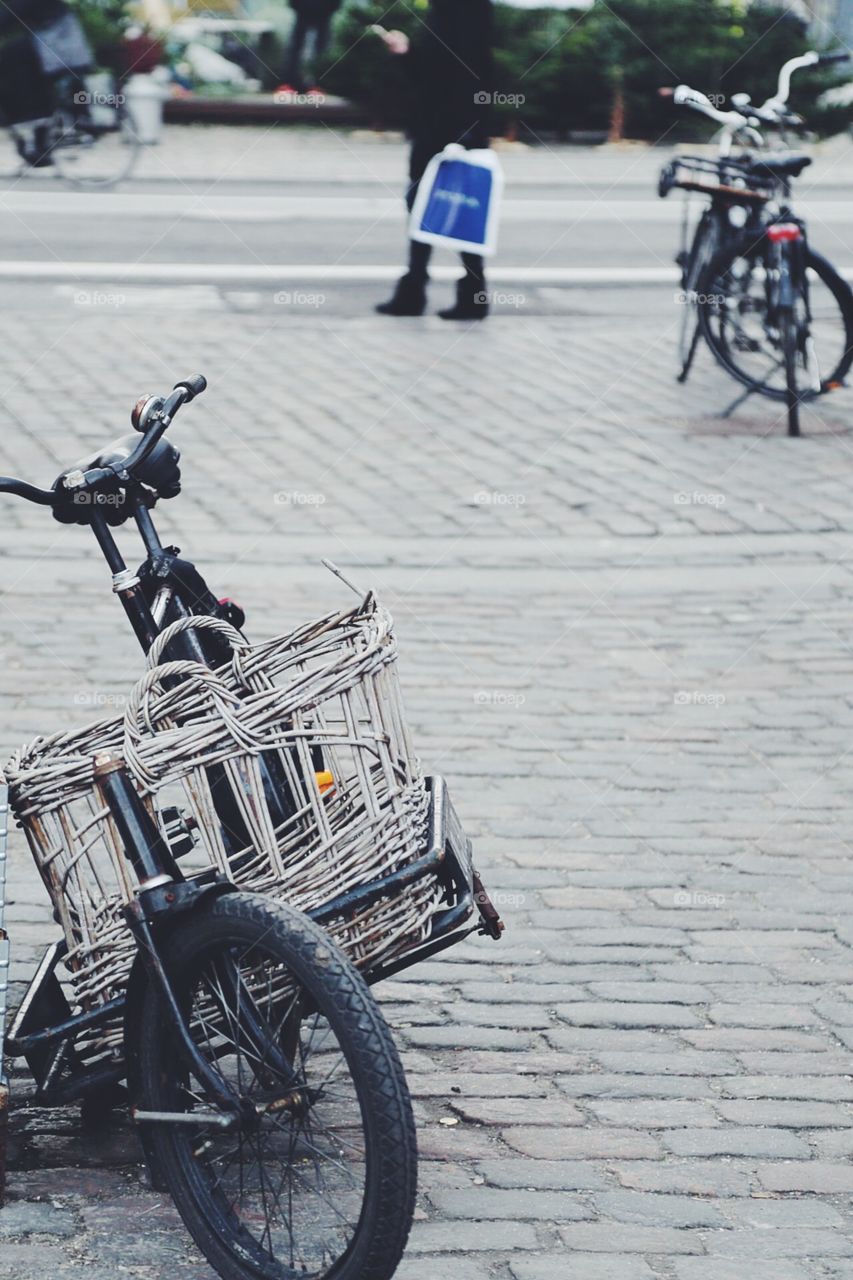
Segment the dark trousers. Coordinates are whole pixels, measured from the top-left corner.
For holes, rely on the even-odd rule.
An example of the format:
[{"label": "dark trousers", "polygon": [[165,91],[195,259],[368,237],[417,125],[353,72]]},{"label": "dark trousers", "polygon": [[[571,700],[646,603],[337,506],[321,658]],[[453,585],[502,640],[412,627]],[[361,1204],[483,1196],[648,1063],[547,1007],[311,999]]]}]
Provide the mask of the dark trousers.
[{"label": "dark trousers", "polygon": [[307,87],[303,79],[302,63],[309,34],[314,31],[314,45],[312,53],[312,70],[316,78],[318,63],[328,48],[330,36],[331,15],[319,18],[309,17],[301,13],[297,13],[291,37],[286,74],[287,82],[302,92]]},{"label": "dark trousers", "polygon": [[20,123],[50,116],[53,109],[53,86],[51,80],[43,74],[29,34],[10,40],[0,48],[0,114],[3,124]]},{"label": "dark trousers", "polygon": [[[447,144],[415,140],[412,145],[410,156],[409,183],[406,193],[406,203],[408,211],[412,210],[420,182],[431,158]],[[409,275],[419,281],[426,281],[433,246],[414,240],[409,240]],[[476,287],[482,287],[484,279],[484,267],[483,258],[479,255],[463,251],[460,255],[466,275]]]}]

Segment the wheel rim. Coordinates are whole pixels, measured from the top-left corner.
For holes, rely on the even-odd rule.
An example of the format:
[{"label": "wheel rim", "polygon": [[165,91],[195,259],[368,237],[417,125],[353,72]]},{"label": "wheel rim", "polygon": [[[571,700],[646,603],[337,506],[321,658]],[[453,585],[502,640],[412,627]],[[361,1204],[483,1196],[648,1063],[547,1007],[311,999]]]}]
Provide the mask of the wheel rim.
[{"label": "wheel rim", "polygon": [[90,126],[60,111],[56,114],[51,123],[50,150],[54,165],[62,177],[76,186],[88,188],[110,187],[127,177],[136,162],[140,143],[130,117],[126,112],[117,109],[113,126]]},{"label": "wheel rim", "polygon": [[[232,1239],[234,1252],[249,1258],[260,1275],[274,1277],[329,1276],[349,1254],[359,1228],[368,1180],[362,1106],[337,1034],[291,971],[261,947],[234,946],[224,954],[220,946],[182,977],[180,1001],[192,1028],[193,1038],[205,1058],[240,1097],[246,1114],[234,1129],[222,1131],[205,1126],[171,1126],[170,1140],[211,1226],[220,1239]],[[175,1064],[172,1106],[184,1112],[211,1112],[210,1098]],[[256,1023],[256,1010],[275,1048],[259,1052],[256,1033],[247,1033],[248,1023]],[[272,1060],[281,1048],[289,1052],[287,1076]]]},{"label": "wheel rim", "polygon": [[[786,364],[782,327],[767,300],[773,291],[772,267],[768,267],[760,253],[737,255],[708,282],[704,306],[709,338],[713,349],[729,372],[745,384],[772,398],[786,398]],[[798,363],[801,399],[809,399],[820,392],[813,384],[816,370],[822,387],[845,361],[849,338],[846,324],[838,300],[829,285],[811,264],[806,269],[808,301],[800,294],[794,300],[794,321],[798,336]]]}]

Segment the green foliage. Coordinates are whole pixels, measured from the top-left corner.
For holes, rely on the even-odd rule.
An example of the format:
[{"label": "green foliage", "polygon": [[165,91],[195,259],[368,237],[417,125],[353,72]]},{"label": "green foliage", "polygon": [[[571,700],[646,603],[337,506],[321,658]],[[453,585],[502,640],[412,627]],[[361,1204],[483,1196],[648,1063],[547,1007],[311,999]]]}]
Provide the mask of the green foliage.
[{"label": "green foliage", "polygon": [[320,78],[326,90],[360,103],[367,107],[376,126],[403,127],[406,115],[406,88],[404,67],[400,59],[388,51],[379,36],[369,30],[371,24],[380,24],[389,30],[400,30],[413,38],[427,7],[427,0],[416,0],[412,3],[396,0],[389,5],[381,0],[353,0],[343,8],[336,24],[334,45],[327,59],[328,69],[320,68]]},{"label": "green foliage", "polygon": [[72,6],[80,19],[94,52],[97,66],[118,71],[120,63],[119,49],[122,36],[130,21],[127,12],[127,0],[71,0]]},{"label": "green foliage", "polygon": [[[780,64],[811,45],[802,23],[777,3],[746,3],[742,0],[598,0],[586,10],[518,9],[498,2],[495,6],[495,91],[512,101],[497,103],[495,114],[499,128],[516,127],[520,136],[608,129],[618,92],[624,112],[624,136],[668,141],[710,132],[711,126],[696,115],[674,111],[671,101],[659,95],[658,89],[684,82],[712,96],[747,90],[759,103],[773,91]],[[404,117],[405,87],[399,64],[366,28],[375,22],[413,34],[428,0],[386,7],[382,0],[348,0],[338,20],[327,88],[368,105],[375,121],[399,126]],[[818,111],[815,98],[834,80],[821,72],[795,79],[792,103],[817,128],[834,128],[847,119],[845,110]]]}]

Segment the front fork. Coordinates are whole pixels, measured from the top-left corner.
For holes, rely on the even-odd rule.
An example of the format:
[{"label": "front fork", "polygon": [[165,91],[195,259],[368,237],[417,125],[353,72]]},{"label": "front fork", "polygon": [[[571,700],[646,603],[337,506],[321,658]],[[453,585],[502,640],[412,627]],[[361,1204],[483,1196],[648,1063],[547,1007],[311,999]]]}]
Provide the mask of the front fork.
[{"label": "front fork", "polygon": [[[159,936],[178,916],[197,908],[208,898],[235,891],[227,881],[214,881],[203,884],[185,881],[164,838],[133,785],[122,759],[104,751],[95,758],[94,779],[107,805],[125,851],[139,882],[138,896],[124,909],[124,918],[136,942],[147,980],[155,986],[162,1000],[185,1067],[194,1076],[223,1119],[231,1117],[234,1123],[252,1109],[251,1103],[240,1097],[200,1053],[160,955]],[[292,1066],[269,1036],[269,1031],[239,973],[225,966],[222,975],[224,999],[231,990],[240,1011],[240,1022],[234,1033],[249,1044],[259,1062],[278,1081],[291,1088],[297,1078]],[[137,1120],[149,1118],[137,1112]]]}]

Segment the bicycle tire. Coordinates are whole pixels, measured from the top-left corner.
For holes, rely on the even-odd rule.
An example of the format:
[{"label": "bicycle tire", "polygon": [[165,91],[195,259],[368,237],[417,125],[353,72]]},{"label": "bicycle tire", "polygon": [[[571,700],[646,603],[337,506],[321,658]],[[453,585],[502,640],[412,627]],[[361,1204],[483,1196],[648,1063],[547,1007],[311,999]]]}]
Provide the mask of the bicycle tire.
[{"label": "bicycle tire", "polygon": [[789,437],[795,437],[800,435],[799,408],[802,396],[798,388],[797,368],[799,348],[796,318],[792,308],[786,306],[780,316],[781,337],[785,368],[786,392],[785,398]]},{"label": "bicycle tire", "polygon": [[719,217],[708,207],[703,213],[697,226],[681,279],[682,291],[680,299],[682,310],[678,347],[679,370],[678,382],[686,381],[694,358],[700,334],[700,323],[697,304],[699,295],[699,286],[704,270],[717,254],[721,239],[721,229]]},{"label": "bicycle tire", "polygon": [[[724,246],[708,266],[700,286],[699,320],[705,340],[718,364],[732,377],[753,392],[778,401],[787,402],[788,392],[784,349],[779,354],[778,367],[785,379],[777,386],[770,385],[765,379],[754,376],[735,357],[730,344],[715,325],[726,303],[719,300],[727,296],[724,285],[738,259],[762,251],[756,242],[740,238],[730,246]],[[853,292],[825,257],[807,247],[805,266],[825,286],[838,311],[827,327],[837,328],[840,338],[830,361],[831,371],[821,378],[821,389],[805,388],[799,394],[799,403],[810,400],[842,383],[853,364]],[[783,346],[780,333],[779,347]]]},{"label": "bicycle tire", "polygon": [[90,133],[72,116],[62,109],[55,113],[52,123],[51,155],[57,174],[72,186],[81,190],[107,190],[126,180],[134,169],[141,153],[142,145],[132,116],[122,103],[116,107],[117,127]]},{"label": "bicycle tire", "polygon": [[[311,1125],[298,1132],[291,1115],[287,1166],[277,1188],[280,1201],[287,1176],[289,1255],[286,1265],[274,1249],[262,1169],[259,1181],[267,1225],[258,1242],[246,1225],[258,1211],[248,1202],[242,1220],[228,1204],[227,1165],[216,1172],[214,1156],[194,1152],[199,1132],[188,1123],[150,1126],[156,1165],[192,1238],[223,1280],[290,1280],[296,1275],[326,1280],[390,1280],[405,1249],[414,1210],[417,1168],[415,1128],[407,1085],[390,1031],[365,982],[324,931],[299,911],[252,894],[231,892],[187,917],[163,949],[163,959],[185,1017],[195,1029],[199,1020],[190,996],[210,965],[233,963],[236,950],[242,951],[238,964],[264,952],[299,984],[290,1007],[276,1024],[276,1044],[293,1041],[293,1007],[298,1011],[297,1042],[304,1031],[301,1012],[306,1001],[337,1039],[357,1096],[365,1150],[363,1194],[351,1239],[327,1267],[325,1240],[320,1268],[300,1257],[298,1270],[294,1249],[295,1223],[302,1211],[294,1197],[294,1187],[302,1196],[308,1181],[295,1177],[296,1153],[301,1146],[319,1151],[305,1136]],[[150,985],[141,1006],[139,1078],[142,1107],[157,1111],[194,1110],[199,1094],[184,1075],[161,995]],[[289,1114],[271,1101],[258,1122],[257,1148],[276,1179],[281,1171],[270,1164],[273,1145]],[[249,1193],[243,1167],[244,1131],[240,1122],[240,1207]],[[254,1062],[257,1079],[270,1073],[266,1053]],[[341,1106],[339,1078],[327,1106],[331,1114]],[[210,1050],[217,1064],[227,1063],[229,1050]],[[307,1083],[308,1068],[301,1048],[296,1058]],[[314,1231],[319,1204],[313,1203],[307,1219]],[[315,1119],[322,1097],[305,1105]],[[354,1157],[338,1146],[339,1166]],[[309,1097],[312,1089],[305,1083],[296,1087]],[[319,1195],[319,1160],[314,1155]],[[241,1093],[248,1087],[238,1071]],[[262,1128],[271,1113],[273,1125]],[[286,1087],[295,1095],[292,1079]]]}]

